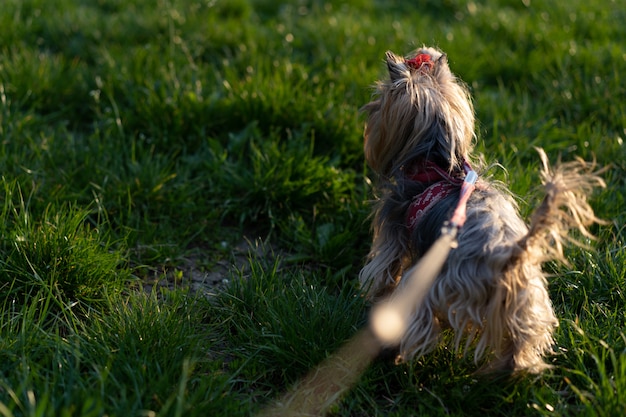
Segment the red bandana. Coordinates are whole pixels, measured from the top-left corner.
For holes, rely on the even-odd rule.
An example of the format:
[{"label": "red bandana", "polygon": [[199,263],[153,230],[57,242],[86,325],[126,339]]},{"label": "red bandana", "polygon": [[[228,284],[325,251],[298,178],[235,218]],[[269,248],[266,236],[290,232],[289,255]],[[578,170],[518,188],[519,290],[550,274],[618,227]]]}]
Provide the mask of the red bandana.
[{"label": "red bandana", "polygon": [[[428,211],[440,201],[451,194],[462,186],[464,180],[462,174],[457,172],[453,173],[449,173],[444,170],[433,162],[427,161],[424,167],[410,177],[413,181],[430,184],[423,192],[414,197],[407,211],[407,225],[410,231],[412,232]],[[464,166],[466,172],[472,170],[466,162]]]}]

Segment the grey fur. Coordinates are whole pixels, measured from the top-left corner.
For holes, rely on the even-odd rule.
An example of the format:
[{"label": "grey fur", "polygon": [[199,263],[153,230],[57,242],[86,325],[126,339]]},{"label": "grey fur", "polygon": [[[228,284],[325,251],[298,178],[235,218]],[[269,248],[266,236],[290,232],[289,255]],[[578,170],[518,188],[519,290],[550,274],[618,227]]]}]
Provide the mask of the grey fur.
[{"label": "grey fur", "polygon": [[[439,343],[441,329],[454,329],[456,348],[465,350],[475,341],[474,360],[488,359],[484,369],[540,372],[548,366],[542,358],[552,350],[554,329],[558,324],[547,290],[547,280],[541,264],[549,260],[565,261],[562,245],[575,241],[569,233],[574,228],[589,238],[587,227],[598,220],[586,199],[595,187],[605,186],[593,165],[581,160],[560,164],[552,171],[544,151],[538,149],[543,165],[541,178],[547,196],[533,215],[529,228],[521,218],[517,205],[509,192],[482,177],[468,204],[467,220],[458,237],[459,245],[451,253],[423,304],[414,310],[411,324],[399,345],[399,359],[406,360],[428,353]],[[475,139],[473,106],[466,86],[450,72],[446,56],[434,48],[421,48],[412,54],[429,53],[434,64],[425,70],[414,70],[405,64],[405,59],[390,52],[385,55],[390,79],[377,83],[376,98],[362,108],[368,116],[364,135],[366,160],[378,177],[376,189],[378,196],[374,211],[372,248],[360,276],[362,286],[374,302],[404,285],[402,279],[436,238],[442,224],[456,204],[458,193],[443,199],[418,225],[412,235],[406,227],[406,213],[412,198],[426,187],[408,178],[407,171],[416,161],[431,160],[451,172],[461,169],[462,161],[472,161],[476,170],[481,171],[480,156],[472,154]]]}]

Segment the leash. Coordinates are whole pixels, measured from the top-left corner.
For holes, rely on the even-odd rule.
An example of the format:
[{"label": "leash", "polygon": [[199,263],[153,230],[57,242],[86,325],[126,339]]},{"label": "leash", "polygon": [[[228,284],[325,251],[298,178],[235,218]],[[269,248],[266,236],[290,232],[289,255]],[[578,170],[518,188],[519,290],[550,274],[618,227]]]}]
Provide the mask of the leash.
[{"label": "leash", "polygon": [[461,187],[460,197],[456,208],[449,223],[459,229],[464,225],[466,219],[467,203],[470,197],[471,193],[475,190],[478,177],[477,173],[466,164],[466,176]]},{"label": "leash", "polygon": [[383,345],[394,345],[399,343],[409,324],[411,315],[422,302],[442,268],[451,249],[458,246],[457,237],[458,231],[465,223],[467,216],[467,203],[476,186],[478,174],[465,163],[466,176],[462,183],[459,201],[451,219],[443,224],[440,236],[415,266],[407,272],[402,284],[402,291],[396,289],[391,295],[372,310],[370,318],[370,325],[374,334]]},{"label": "leash", "polygon": [[408,272],[402,290],[396,289],[389,298],[372,309],[369,326],[360,330],[340,348],[315,368],[279,399],[260,412],[257,417],[269,417],[324,416],[330,407],[356,384],[360,377],[383,347],[399,343],[402,336],[406,331],[412,313],[422,302],[444,264],[451,249],[457,246],[457,231],[465,224],[467,203],[475,187],[478,176],[466,163],[466,175],[461,186],[459,202],[450,220],[445,222],[441,230],[441,235],[415,266]]}]

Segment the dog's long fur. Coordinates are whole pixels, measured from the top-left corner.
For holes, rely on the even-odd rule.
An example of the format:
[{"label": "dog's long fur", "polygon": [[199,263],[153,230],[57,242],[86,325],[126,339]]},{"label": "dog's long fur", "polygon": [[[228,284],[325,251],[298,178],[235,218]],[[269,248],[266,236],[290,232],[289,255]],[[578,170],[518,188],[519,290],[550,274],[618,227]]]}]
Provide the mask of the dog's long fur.
[{"label": "dog's long fur", "polygon": [[[452,250],[443,268],[423,303],[414,313],[411,324],[399,345],[399,358],[405,360],[428,353],[437,345],[442,327],[454,329],[456,346],[460,349],[463,339],[465,350],[475,340],[474,358],[477,362],[486,356],[489,360],[483,369],[539,372],[547,367],[542,357],[552,350],[554,328],[558,325],[547,290],[547,281],[541,265],[548,260],[564,261],[563,244],[576,241],[569,234],[574,229],[585,237],[590,237],[587,227],[598,220],[586,199],[595,187],[604,186],[604,182],[593,170],[593,165],[580,160],[559,164],[554,170],[549,166],[546,154],[538,150],[544,168],[541,174],[546,196],[532,216],[529,228],[521,218],[515,200],[504,187],[481,177],[467,207],[467,220],[458,237],[458,247]],[[375,99],[362,108],[367,115],[364,149],[366,160],[378,177],[377,192],[379,196],[374,211],[372,248],[360,276],[361,284],[374,301],[402,285],[402,277],[419,259],[436,239],[444,221],[448,219],[458,200],[458,191],[447,196],[425,215],[411,233],[406,224],[407,210],[413,198],[429,185],[416,182],[406,174],[418,161],[431,161],[451,173],[461,171],[463,162],[469,161],[479,173],[485,168],[478,157],[472,154],[475,140],[475,122],[472,102],[467,87],[450,72],[446,56],[434,48],[421,48],[412,54],[429,54],[432,64],[422,68],[412,68],[404,58],[389,52],[385,55],[390,78],[378,83]]]}]

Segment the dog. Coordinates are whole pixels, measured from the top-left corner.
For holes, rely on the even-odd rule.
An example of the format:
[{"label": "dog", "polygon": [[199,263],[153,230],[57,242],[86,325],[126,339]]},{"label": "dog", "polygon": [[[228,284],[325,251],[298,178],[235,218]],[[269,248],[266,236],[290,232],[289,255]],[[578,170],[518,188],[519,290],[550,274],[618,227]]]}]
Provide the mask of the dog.
[{"label": "dog", "polygon": [[458,246],[451,251],[422,303],[412,310],[408,328],[395,348],[398,361],[407,361],[429,353],[441,342],[443,329],[453,329],[455,349],[466,352],[474,348],[474,360],[480,371],[495,371],[539,373],[549,367],[543,358],[554,351],[553,332],[558,323],[547,289],[547,276],[541,265],[549,260],[567,263],[563,252],[565,244],[593,238],[588,227],[599,221],[587,200],[595,188],[606,186],[594,164],[579,159],[550,166],[546,153],[538,148],[542,165],[541,176],[545,197],[532,215],[528,226],[521,217],[515,198],[502,183],[489,179],[483,175],[487,168],[483,156],[473,154],[476,140],[474,108],[468,87],[451,72],[446,55],[436,48],[422,47],[406,58],[387,51],[386,60],[389,77],[377,83],[373,99],[361,109],[366,117],[364,136],[364,155],[369,166],[376,176],[373,215],[373,244],[359,276],[360,284],[366,294],[374,303],[401,289],[410,271],[439,236],[442,227],[456,207],[462,183],[469,168],[479,173],[479,178],[467,203],[465,224],[458,232]]}]

